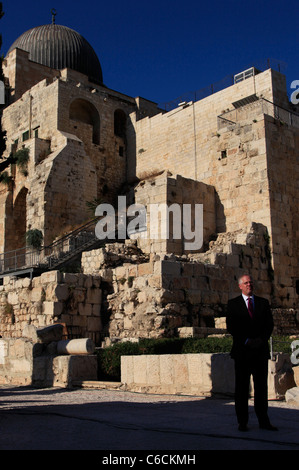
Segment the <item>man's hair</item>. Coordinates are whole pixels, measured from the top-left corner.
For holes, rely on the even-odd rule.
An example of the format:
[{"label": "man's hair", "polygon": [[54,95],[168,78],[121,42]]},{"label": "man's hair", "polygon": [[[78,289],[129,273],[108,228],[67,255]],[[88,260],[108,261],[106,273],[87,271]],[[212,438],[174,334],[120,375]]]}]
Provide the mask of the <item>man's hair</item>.
[{"label": "man's hair", "polygon": [[248,273],[244,273],[246,274],[241,274],[243,275],[239,276],[238,280],[238,284],[241,284],[242,283],[242,279],[247,276],[248,278],[249,276],[252,280],[252,276]]}]

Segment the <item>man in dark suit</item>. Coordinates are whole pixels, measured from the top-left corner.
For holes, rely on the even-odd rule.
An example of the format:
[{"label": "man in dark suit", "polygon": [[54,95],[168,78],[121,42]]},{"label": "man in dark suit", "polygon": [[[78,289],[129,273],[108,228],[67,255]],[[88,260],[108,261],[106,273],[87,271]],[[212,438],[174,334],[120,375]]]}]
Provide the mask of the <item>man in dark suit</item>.
[{"label": "man in dark suit", "polygon": [[250,380],[250,376],[253,375],[254,387],[254,407],[259,423],[260,428],[270,430],[277,430],[270,422],[268,416],[268,389],[267,385],[268,375],[268,360],[270,356],[268,342],[273,329],[273,320],[269,302],[264,298],[253,295],[253,284],[251,276],[247,275],[243,275],[238,281],[242,294],[228,302],[227,317],[227,329],[233,338],[233,344],[231,352],[231,356],[235,362],[235,408],[240,431],[247,431],[248,415],[248,400]]}]

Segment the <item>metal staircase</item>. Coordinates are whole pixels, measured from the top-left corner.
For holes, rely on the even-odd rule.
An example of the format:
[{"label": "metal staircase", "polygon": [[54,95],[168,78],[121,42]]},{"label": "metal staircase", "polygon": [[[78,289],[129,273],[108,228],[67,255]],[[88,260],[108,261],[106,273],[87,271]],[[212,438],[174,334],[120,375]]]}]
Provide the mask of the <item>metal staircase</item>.
[{"label": "metal staircase", "polygon": [[99,240],[95,234],[95,227],[98,219],[93,219],[50,245],[39,249],[31,249],[25,247],[4,253],[0,255],[0,279],[6,276],[29,276],[37,275],[43,272],[60,269],[78,257],[84,251],[88,251],[102,246],[109,241],[109,237],[104,240]]}]

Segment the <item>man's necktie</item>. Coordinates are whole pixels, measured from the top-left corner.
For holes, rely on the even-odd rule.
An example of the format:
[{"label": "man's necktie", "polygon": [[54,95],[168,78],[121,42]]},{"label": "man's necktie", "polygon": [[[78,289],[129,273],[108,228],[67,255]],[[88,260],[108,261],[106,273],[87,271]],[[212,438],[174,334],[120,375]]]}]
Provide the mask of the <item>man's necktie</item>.
[{"label": "man's necktie", "polygon": [[249,296],[248,299],[248,311],[251,318],[253,318],[253,303],[251,298]]}]

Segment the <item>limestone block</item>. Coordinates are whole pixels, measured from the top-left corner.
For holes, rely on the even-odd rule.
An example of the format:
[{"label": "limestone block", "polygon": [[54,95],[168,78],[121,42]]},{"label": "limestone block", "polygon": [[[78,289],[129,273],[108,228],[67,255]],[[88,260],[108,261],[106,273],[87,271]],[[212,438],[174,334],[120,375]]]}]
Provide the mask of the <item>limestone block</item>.
[{"label": "limestone block", "polygon": [[174,277],[179,277],[181,273],[181,263],[173,261],[162,261],[162,267],[161,265],[162,274],[165,275],[170,275]]},{"label": "limestone block", "polygon": [[133,327],[133,322],[131,318],[129,317],[124,317],[123,329],[126,330],[131,330]]},{"label": "limestone block", "polygon": [[294,378],[295,382],[297,387],[299,387],[299,366],[295,366],[294,368],[293,366]]},{"label": "limestone block", "polygon": [[68,299],[69,295],[69,288],[68,286],[64,284],[59,284],[55,289],[55,294],[57,301],[64,301]]},{"label": "limestone block", "polygon": [[138,266],[138,275],[141,276],[145,275],[149,275],[153,273],[153,264],[151,263],[143,263]]},{"label": "limestone block", "polygon": [[174,379],[177,386],[179,386],[183,384],[188,384],[190,381],[189,374],[188,359],[186,355],[180,354],[173,356],[173,363]]},{"label": "limestone block", "polygon": [[202,297],[202,295],[200,291],[196,290],[188,290],[187,294],[187,298],[188,302],[192,305],[195,305],[200,304]]},{"label": "limestone block", "polygon": [[133,380],[133,383],[146,384],[147,384],[147,368],[148,370],[147,363],[147,355],[142,355],[140,356],[132,357],[133,361],[132,363],[133,367],[133,373],[131,376],[131,380]]},{"label": "limestone block", "polygon": [[13,340],[10,344],[9,352],[10,356],[10,358],[24,358],[26,355],[25,350],[26,340],[20,339],[16,339],[18,340]]},{"label": "limestone block", "polygon": [[[82,287],[78,287],[73,290],[71,296],[72,294],[72,299],[73,299],[75,303],[80,302],[85,302],[86,298],[86,289]],[[67,296],[65,300],[67,300],[68,297]]]},{"label": "limestone block", "polygon": [[232,360],[228,354],[182,354],[184,355],[136,356],[123,356],[121,360],[121,380],[129,390],[141,390],[154,391],[154,393],[182,393],[198,395],[209,395],[216,393],[230,394],[234,393],[234,365]]},{"label": "limestone block", "polygon": [[269,361],[268,383],[269,391],[269,399],[279,399],[284,398],[287,390],[296,386],[294,378],[293,366],[290,360],[289,354],[282,353],[275,355],[274,360]]},{"label": "limestone block", "polygon": [[63,333],[63,328],[64,328],[62,324],[55,324],[45,328],[41,328],[36,330],[36,333],[38,338],[41,342],[45,344],[49,344],[54,341],[59,341],[62,339]]},{"label": "limestone block", "polygon": [[55,376],[54,363],[55,359],[51,356],[40,356],[34,358],[33,362],[32,381],[32,385],[38,387],[48,387],[54,385],[54,374]]},{"label": "limestone block", "polygon": [[126,315],[127,315],[131,314],[135,312],[135,303],[133,302],[129,302],[124,305],[124,311]]},{"label": "limestone block", "polygon": [[[70,384],[76,381],[85,380],[83,381],[89,380],[93,381],[97,380],[97,357],[94,355],[90,355],[88,356],[71,356],[69,359],[69,378]],[[63,359],[66,360],[67,356]]]},{"label": "limestone block", "polygon": [[58,279],[60,280],[56,283],[60,283],[59,282],[75,285],[79,284],[78,283],[78,276],[77,274],[67,273],[62,273],[60,278]]},{"label": "limestone block", "polygon": [[122,383],[129,384],[134,383],[134,356],[121,356],[121,377]]},{"label": "limestone block", "polygon": [[38,342],[37,330],[35,326],[27,324],[23,329],[22,334],[23,337],[26,338],[30,339],[31,341],[35,343]]},{"label": "limestone block", "polygon": [[41,274],[41,282],[42,284],[47,283],[52,283],[50,282],[57,283],[57,284],[61,282],[62,274],[60,271],[49,271],[51,272],[46,272]]},{"label": "limestone block", "polygon": [[158,384],[158,386],[161,382],[160,369],[160,358],[159,356],[155,356],[147,355],[146,358],[146,365],[147,383],[150,379],[151,384]]},{"label": "limestone block", "polygon": [[287,391],[285,397],[287,403],[299,407],[299,387],[294,387],[288,390]]},{"label": "limestone block", "polygon": [[31,291],[31,302],[40,302],[42,299],[43,293],[44,291],[42,287],[34,287]]},{"label": "limestone block", "polygon": [[148,277],[148,285],[151,287],[158,288],[158,289],[162,287],[162,281],[161,276],[155,275],[153,275]]},{"label": "limestone block", "polygon": [[95,332],[96,333],[100,332],[102,329],[102,325],[101,318],[99,317],[87,317],[87,331],[91,333]]},{"label": "limestone block", "polygon": [[143,290],[139,292],[137,298],[139,303],[144,303],[146,302],[148,298],[148,294],[147,294],[146,290]]},{"label": "limestone block", "polygon": [[32,370],[32,362],[25,358],[20,358],[18,359],[11,359],[10,362],[10,376],[13,377],[15,373],[16,374],[25,374],[25,375],[29,374]]},{"label": "limestone block", "polygon": [[229,354],[223,353],[224,354],[213,354],[211,358],[211,370],[210,377],[212,389],[212,393],[222,393],[230,395],[234,394],[235,383],[234,376],[234,362],[231,358]]},{"label": "limestone block", "polygon": [[6,360],[6,358],[8,354],[8,342],[6,340],[0,339],[0,366],[4,365]]},{"label": "limestone block", "polygon": [[202,365],[202,359],[200,355],[198,354],[191,354],[187,356],[186,355],[186,360],[188,368],[188,373],[189,377],[188,378],[188,382],[194,385],[200,385],[202,381],[202,377],[199,371]]},{"label": "limestone block", "polygon": [[29,277],[27,278],[22,279],[22,287],[25,288],[29,288],[31,286],[31,282],[32,282],[30,278]]},{"label": "limestone block", "polygon": [[227,266],[238,268],[240,264],[239,257],[239,255],[229,255],[231,256],[227,256]]},{"label": "limestone block", "polygon": [[7,300],[8,304],[13,305],[18,305],[19,303],[19,298],[17,292],[13,291],[9,291],[11,292],[8,292]]},{"label": "limestone block", "polygon": [[92,314],[92,304],[79,303],[78,306],[78,310],[80,315],[85,316],[91,316]]},{"label": "limestone block", "polygon": [[166,385],[170,385],[174,384],[174,374],[175,374],[173,366],[173,355],[164,354],[166,355],[160,355],[160,379],[161,383]]},{"label": "limestone block", "polygon": [[86,301],[87,303],[96,304],[101,304],[102,298],[102,291],[98,288],[89,288],[87,291]]},{"label": "limestone block", "polygon": [[45,301],[43,304],[43,311],[44,315],[52,316],[53,318],[57,316],[58,317],[60,316],[63,310],[63,304],[60,302],[55,302]]}]

